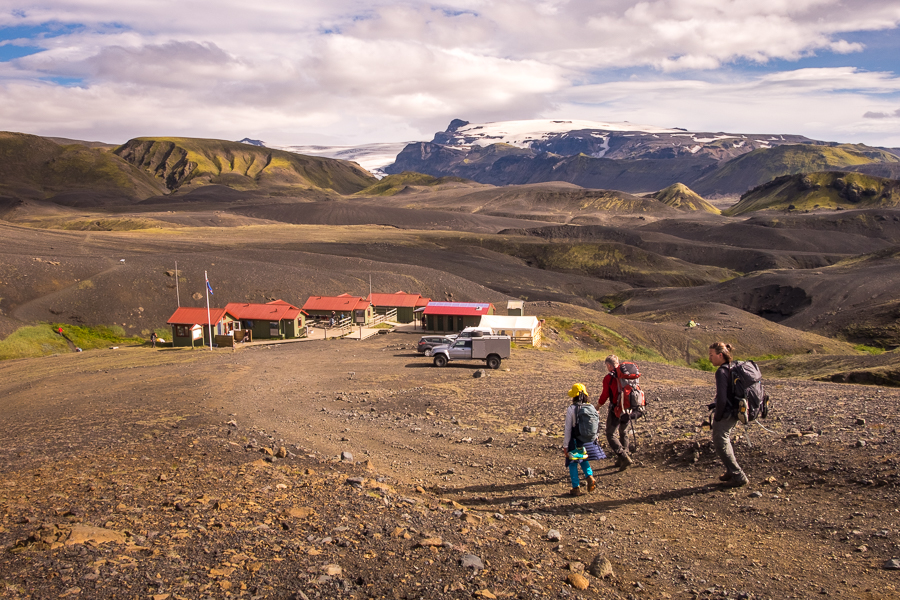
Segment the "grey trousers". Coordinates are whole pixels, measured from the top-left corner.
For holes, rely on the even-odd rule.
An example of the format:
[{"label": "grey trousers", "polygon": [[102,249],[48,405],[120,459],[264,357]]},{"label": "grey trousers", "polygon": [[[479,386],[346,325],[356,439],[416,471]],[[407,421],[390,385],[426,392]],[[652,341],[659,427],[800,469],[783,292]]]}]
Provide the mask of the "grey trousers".
[{"label": "grey trousers", "polygon": [[[609,409],[606,424],[606,438],[612,452],[617,455],[627,452],[628,445],[627,440],[627,423],[622,423],[618,417],[616,417],[613,411]],[[618,440],[615,435],[616,429],[618,429]]]},{"label": "grey trousers", "polygon": [[734,453],[731,441],[731,434],[738,421],[737,416],[724,417],[721,421],[713,421],[712,426],[712,438],[714,447],[718,456],[729,474],[734,475],[738,475],[742,473],[742,469],[737,462]]}]

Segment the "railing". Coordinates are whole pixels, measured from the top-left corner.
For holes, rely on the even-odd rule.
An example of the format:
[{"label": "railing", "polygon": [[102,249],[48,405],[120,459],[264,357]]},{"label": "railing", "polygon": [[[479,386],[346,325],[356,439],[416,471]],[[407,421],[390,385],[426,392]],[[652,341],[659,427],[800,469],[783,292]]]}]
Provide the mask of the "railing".
[{"label": "railing", "polygon": [[396,322],[397,316],[397,308],[389,309],[384,315],[378,314],[374,315],[372,326],[380,324],[387,321]]}]

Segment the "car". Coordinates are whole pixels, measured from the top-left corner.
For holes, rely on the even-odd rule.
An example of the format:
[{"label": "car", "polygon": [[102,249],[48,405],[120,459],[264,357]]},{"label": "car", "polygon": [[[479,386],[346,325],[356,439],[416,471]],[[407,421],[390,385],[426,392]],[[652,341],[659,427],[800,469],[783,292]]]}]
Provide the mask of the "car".
[{"label": "car", "polygon": [[432,356],[435,367],[445,367],[450,361],[459,360],[483,360],[489,369],[499,369],[503,358],[510,358],[511,342],[511,337],[503,335],[474,335],[470,337],[461,336],[451,344],[437,346],[425,352],[427,356]]},{"label": "car", "polygon": [[417,345],[417,351],[423,354],[430,349],[440,345],[445,345],[453,343],[453,338],[449,336],[422,336]]}]

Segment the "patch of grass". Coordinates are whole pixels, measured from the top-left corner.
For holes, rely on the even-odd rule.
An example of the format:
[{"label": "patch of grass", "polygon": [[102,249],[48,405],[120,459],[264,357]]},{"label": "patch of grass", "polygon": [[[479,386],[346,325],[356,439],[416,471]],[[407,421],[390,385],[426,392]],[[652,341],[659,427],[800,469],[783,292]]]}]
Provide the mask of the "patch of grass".
[{"label": "patch of grass", "polygon": [[394,326],[388,323],[380,323],[376,325],[372,328],[379,329],[392,329]]},{"label": "patch of grass", "polygon": [[699,370],[711,372],[715,371],[716,367],[710,362],[708,358],[701,358],[696,361],[690,364],[691,367]]},{"label": "patch of grass", "polygon": [[0,360],[44,356],[70,351],[68,345],[64,339],[44,325],[20,328],[5,339],[0,342]]},{"label": "patch of grass", "polygon": [[[0,360],[44,356],[72,352],[67,339],[75,346],[84,350],[93,349],[115,345],[148,343],[143,338],[128,336],[122,327],[112,326],[83,327],[57,323],[22,327],[0,342]],[[63,337],[57,333],[59,326],[63,328]]]},{"label": "patch of grass", "polygon": [[859,352],[868,354],[873,355],[879,355],[884,353],[886,351],[882,348],[874,347],[861,344],[853,346],[855,347],[853,348]]}]

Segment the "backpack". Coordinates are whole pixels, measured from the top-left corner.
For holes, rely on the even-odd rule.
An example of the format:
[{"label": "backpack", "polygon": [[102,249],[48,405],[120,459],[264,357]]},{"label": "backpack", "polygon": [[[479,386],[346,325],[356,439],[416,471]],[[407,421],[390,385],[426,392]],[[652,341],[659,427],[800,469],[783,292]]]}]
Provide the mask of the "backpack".
[{"label": "backpack", "polygon": [[632,362],[621,362],[614,371],[618,386],[618,396],[616,400],[615,413],[620,417],[625,414],[632,418],[636,418],[642,415],[646,404],[644,394],[640,386],[640,373],[637,365]]},{"label": "backpack", "polygon": [[770,398],[762,386],[760,369],[753,360],[746,361],[733,361],[731,368],[731,399],[739,420],[744,423],[752,422],[759,417],[766,418],[770,407]]},{"label": "backpack", "polygon": [[574,437],[581,444],[592,442],[596,439],[599,429],[599,415],[595,407],[588,401],[575,404],[575,416]]}]

